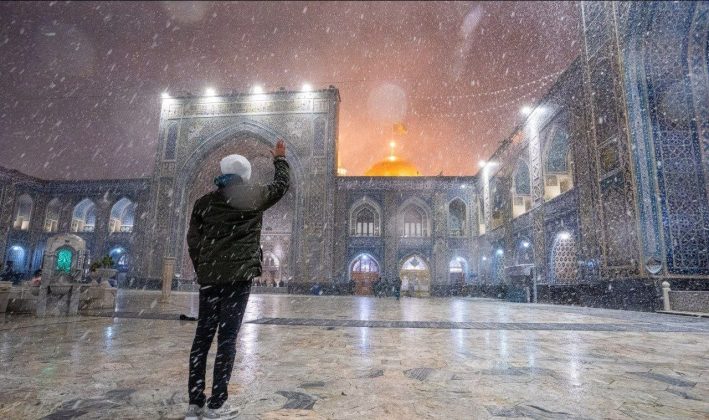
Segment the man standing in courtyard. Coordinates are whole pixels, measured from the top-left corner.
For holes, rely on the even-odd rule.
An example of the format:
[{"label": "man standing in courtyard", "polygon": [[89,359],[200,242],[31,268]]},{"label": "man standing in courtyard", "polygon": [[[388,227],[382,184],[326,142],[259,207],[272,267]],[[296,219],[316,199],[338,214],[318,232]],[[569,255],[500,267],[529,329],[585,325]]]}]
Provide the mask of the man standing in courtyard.
[{"label": "man standing in courtyard", "polygon": [[[274,180],[269,185],[261,186],[250,184],[251,163],[242,155],[228,155],[220,161],[222,175],[214,179],[217,189],[196,200],[192,213],[187,238],[190,257],[194,265],[200,287],[198,322],[189,360],[189,405],[185,418],[192,420],[201,417],[205,419],[226,418],[235,413],[225,403],[228,397],[227,389],[231,375],[236,351],[236,340],[247,304],[253,279],[261,275],[262,256],[260,242],[263,213],[281,199],[289,188],[289,166],[285,158],[285,142],[278,139],[275,149],[271,151],[275,168]],[[204,392],[207,356],[218,329],[218,343],[213,376],[212,394],[208,401]]]}]

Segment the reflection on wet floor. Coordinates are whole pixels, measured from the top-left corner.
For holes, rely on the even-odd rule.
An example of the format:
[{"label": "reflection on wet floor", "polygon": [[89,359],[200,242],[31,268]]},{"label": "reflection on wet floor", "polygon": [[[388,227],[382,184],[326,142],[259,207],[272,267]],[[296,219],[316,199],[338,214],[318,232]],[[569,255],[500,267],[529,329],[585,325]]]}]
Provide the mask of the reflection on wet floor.
[{"label": "reflection on wet floor", "polygon": [[[665,315],[556,306],[515,304],[485,299],[378,299],[366,297],[318,297],[282,295],[252,295],[237,346],[237,361],[230,390],[231,402],[239,406],[241,418],[303,417],[308,418],[506,418],[706,418],[709,407],[709,320]],[[197,314],[197,294],[173,293],[169,303],[161,303],[159,292],[120,291],[115,310],[72,318],[36,318],[10,315],[0,326],[0,384],[0,418],[180,418],[186,399],[186,363],[195,323],[177,320],[180,314]]]}]

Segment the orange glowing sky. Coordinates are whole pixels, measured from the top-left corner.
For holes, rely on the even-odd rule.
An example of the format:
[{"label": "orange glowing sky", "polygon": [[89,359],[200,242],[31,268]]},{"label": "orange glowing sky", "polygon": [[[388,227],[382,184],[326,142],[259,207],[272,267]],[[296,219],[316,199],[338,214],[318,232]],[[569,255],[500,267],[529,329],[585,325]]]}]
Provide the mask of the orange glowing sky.
[{"label": "orange glowing sky", "polygon": [[209,85],[218,90],[244,90],[258,82],[268,90],[298,89],[305,80],[320,89],[334,84],[341,92],[340,147],[341,162],[350,175],[362,175],[369,166],[387,156],[392,124],[402,119],[409,132],[399,143],[397,154],[415,164],[423,175],[463,175],[477,172],[476,162],[489,156],[519,120],[519,108],[538,96],[552,79],[520,86],[563,70],[580,52],[578,4],[565,2],[343,3],[69,3],[4,3],[0,5],[0,85],[4,98],[0,119],[1,165],[46,178],[121,178],[147,176],[152,172],[158,125],[160,93],[166,88],[200,93]]}]

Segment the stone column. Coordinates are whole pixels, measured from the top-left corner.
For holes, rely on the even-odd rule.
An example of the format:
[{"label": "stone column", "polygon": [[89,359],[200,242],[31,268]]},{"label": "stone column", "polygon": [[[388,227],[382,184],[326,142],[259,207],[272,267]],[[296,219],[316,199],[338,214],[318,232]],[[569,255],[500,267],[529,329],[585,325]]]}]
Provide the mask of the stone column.
[{"label": "stone column", "polygon": [[169,302],[171,293],[172,281],[174,276],[175,264],[175,257],[163,257],[162,280],[162,291],[161,302],[165,303]]},{"label": "stone column", "polygon": [[387,191],[384,196],[384,200],[382,208],[383,229],[382,236],[384,239],[384,268],[385,278],[390,278],[395,279],[399,277],[398,266],[398,255],[397,257],[399,235],[397,223],[397,207],[394,193]]}]

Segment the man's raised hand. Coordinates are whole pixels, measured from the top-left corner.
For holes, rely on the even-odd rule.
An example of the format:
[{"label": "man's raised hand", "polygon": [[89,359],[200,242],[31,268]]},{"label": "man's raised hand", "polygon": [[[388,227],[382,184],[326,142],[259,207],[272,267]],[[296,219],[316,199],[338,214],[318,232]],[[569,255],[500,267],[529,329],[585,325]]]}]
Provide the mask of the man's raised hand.
[{"label": "man's raised hand", "polygon": [[274,158],[283,157],[285,157],[286,147],[285,148],[285,143],[283,139],[278,139],[276,146],[271,152]]}]

